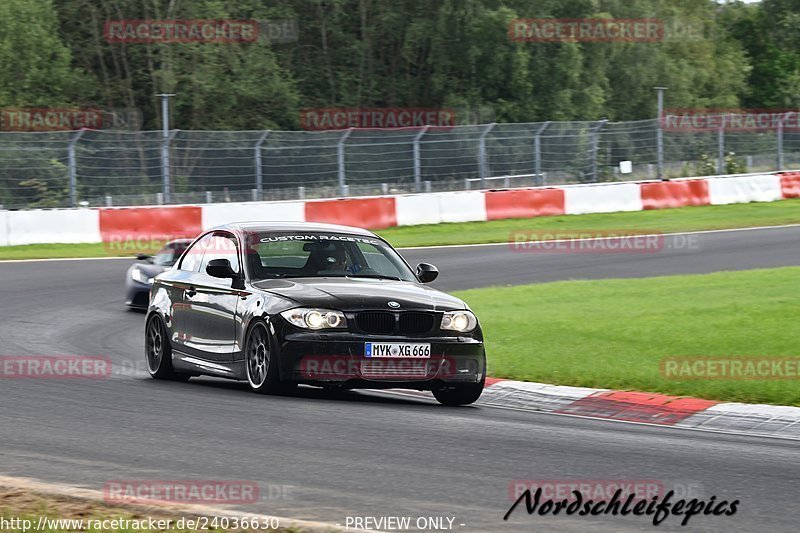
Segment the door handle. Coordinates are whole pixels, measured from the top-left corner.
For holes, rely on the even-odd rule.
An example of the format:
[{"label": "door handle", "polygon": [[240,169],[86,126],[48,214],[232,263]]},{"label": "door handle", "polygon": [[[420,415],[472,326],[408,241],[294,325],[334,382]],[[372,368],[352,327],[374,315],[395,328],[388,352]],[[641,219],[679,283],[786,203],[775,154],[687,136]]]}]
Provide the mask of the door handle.
[{"label": "door handle", "polygon": [[196,289],[192,286],[191,286],[187,289],[186,290],[185,295],[190,298],[196,295],[197,293]]}]

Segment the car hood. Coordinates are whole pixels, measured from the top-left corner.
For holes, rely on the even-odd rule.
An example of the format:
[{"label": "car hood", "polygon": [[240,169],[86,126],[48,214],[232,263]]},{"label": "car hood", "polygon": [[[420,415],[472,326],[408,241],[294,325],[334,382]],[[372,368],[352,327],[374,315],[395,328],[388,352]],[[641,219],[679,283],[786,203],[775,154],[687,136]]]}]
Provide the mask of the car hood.
[{"label": "car hood", "polygon": [[466,308],[462,300],[418,283],[364,278],[304,278],[302,279],[284,279],[266,280],[255,283],[255,287],[293,300],[306,307],[321,307],[345,310],[372,309],[390,310],[395,308],[389,307],[388,302],[393,301],[401,305],[395,310],[429,310],[446,311]]}]

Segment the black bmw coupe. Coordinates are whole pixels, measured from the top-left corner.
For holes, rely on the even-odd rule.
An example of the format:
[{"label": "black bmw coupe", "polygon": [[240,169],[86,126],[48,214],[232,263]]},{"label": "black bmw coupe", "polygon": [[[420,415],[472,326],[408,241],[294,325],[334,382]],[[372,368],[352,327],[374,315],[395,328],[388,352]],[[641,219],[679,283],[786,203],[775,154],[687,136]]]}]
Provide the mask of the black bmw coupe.
[{"label": "black bmw coupe", "polygon": [[362,229],[323,223],[235,223],[207,230],[192,243],[173,267],[156,277],[152,285],[146,322],[146,361],[153,378],[185,380],[192,376],[207,375],[247,381],[254,391],[262,393],[284,392],[301,383],[335,389],[368,388],[402,388],[432,391],[440,404],[463,405],[476,401],[485,387],[486,360],[480,323],[463,301],[425,285],[438,277],[437,268],[420,262],[414,270],[383,238]]}]

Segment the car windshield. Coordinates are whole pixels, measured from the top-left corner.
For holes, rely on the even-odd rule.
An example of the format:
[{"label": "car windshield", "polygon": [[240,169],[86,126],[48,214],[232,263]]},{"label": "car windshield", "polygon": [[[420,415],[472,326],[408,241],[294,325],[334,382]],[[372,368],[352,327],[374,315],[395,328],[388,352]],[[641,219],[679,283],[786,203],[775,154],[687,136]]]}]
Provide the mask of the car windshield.
[{"label": "car windshield", "polygon": [[189,243],[170,243],[160,250],[153,258],[152,262],[153,264],[165,267],[170,267],[175,264],[187,247]]},{"label": "car windshield", "polygon": [[310,233],[270,232],[268,233],[252,233],[247,237],[250,243],[248,259],[251,274],[254,280],[281,278],[324,277],[345,277],[387,279],[407,281],[415,281],[414,275],[396,251],[379,239],[367,236],[337,233]]}]

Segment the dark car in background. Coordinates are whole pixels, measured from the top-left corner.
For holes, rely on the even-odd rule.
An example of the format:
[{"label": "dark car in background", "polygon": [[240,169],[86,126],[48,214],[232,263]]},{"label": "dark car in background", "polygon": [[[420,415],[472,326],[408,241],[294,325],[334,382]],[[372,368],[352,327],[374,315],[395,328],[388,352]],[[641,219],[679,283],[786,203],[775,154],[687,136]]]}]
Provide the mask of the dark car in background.
[{"label": "dark car in background", "polygon": [[186,251],[178,263],[154,280],[146,324],[146,361],[153,378],[185,380],[192,376],[207,375],[247,381],[253,390],[260,393],[282,392],[301,383],[333,389],[373,388],[406,388],[431,391],[443,405],[466,405],[478,399],[485,385],[486,361],[482,332],[477,319],[463,301],[425,285],[439,275],[435,267],[422,262],[413,270],[387,242],[369,231],[343,226],[303,223],[240,223],[217,227],[202,234]]},{"label": "dark car in background", "polygon": [[136,262],[127,270],[125,278],[125,304],[133,309],[147,310],[149,302],[149,292],[155,277],[174,265],[193,240],[189,239],[177,239],[169,242],[153,256],[145,254],[139,254]]}]

